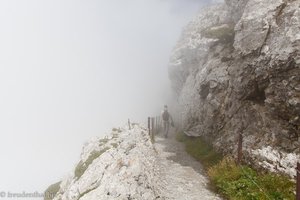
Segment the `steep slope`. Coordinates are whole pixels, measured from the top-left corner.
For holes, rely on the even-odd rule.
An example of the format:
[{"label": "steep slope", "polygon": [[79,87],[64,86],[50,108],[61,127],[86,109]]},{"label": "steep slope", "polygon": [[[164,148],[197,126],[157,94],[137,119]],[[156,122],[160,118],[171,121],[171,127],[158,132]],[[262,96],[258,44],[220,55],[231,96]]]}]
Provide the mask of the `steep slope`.
[{"label": "steep slope", "polygon": [[[135,124],[131,130],[126,127],[119,129],[114,129],[111,134],[103,138],[96,138],[87,143],[83,148],[80,160],[74,171],[60,182],[50,186],[46,192],[47,199],[62,200],[107,200],[111,199],[126,200],[130,199],[141,200],[196,200],[200,197],[204,200],[221,199],[207,188],[208,179],[203,175],[203,171],[193,169],[197,164],[199,170],[201,165],[181,149],[179,144],[173,139],[158,138],[159,143],[153,144],[147,130],[142,126]],[[184,154],[184,162],[189,165],[184,165],[180,162],[174,162],[170,157],[174,155],[180,157],[176,153]],[[167,150],[170,146],[177,150],[171,152]]]},{"label": "steep slope", "polygon": [[96,138],[87,143],[83,148],[81,158],[79,163],[74,171],[60,183],[60,188],[53,200],[62,200],[109,199],[156,199],[154,178],[155,151],[146,130],[142,126],[135,125],[130,131],[126,128],[120,129],[114,129],[114,131],[103,139]]},{"label": "steep slope", "polygon": [[225,0],[226,3],[203,9],[200,13],[185,29],[170,59],[169,74],[174,91],[177,95],[182,120],[184,129],[191,135],[198,136],[202,135],[213,142],[214,146],[226,154],[236,153],[238,134],[242,132],[244,139],[243,143],[245,160],[271,170],[283,172],[291,176],[295,175],[296,162],[300,160],[300,52],[300,0]]}]

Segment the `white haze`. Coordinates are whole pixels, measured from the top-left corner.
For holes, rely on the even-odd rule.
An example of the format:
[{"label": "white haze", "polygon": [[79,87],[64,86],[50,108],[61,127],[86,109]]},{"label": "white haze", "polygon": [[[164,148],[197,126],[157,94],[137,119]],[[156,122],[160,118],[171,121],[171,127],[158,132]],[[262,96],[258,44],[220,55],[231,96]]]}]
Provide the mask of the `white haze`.
[{"label": "white haze", "polygon": [[59,180],[73,169],[78,160],[82,145],[91,137],[102,135],[115,126],[119,126],[129,118],[133,121],[144,121],[148,115],[157,115],[169,97],[169,84],[167,72],[167,64],[170,53],[180,34],[182,28],[206,1],[193,0],[61,0],[1,0],[0,5],[0,22],[1,26],[0,39],[0,131],[2,144],[0,146],[1,163],[0,168],[0,190],[15,192],[30,192],[37,191],[41,192],[50,184]]}]

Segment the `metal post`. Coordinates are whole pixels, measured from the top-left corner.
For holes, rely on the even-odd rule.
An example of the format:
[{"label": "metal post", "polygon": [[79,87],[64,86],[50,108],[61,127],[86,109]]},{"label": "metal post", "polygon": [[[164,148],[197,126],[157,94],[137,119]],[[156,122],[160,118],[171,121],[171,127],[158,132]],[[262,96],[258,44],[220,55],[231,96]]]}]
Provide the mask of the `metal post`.
[{"label": "metal post", "polygon": [[148,117],[148,124],[149,136],[151,133],[150,121],[150,117]]},{"label": "metal post", "polygon": [[296,170],[297,174],[297,181],[296,196],[296,200],[300,200],[300,164],[298,161]]},{"label": "metal post", "polygon": [[159,129],[160,131],[162,127],[162,123],[160,115],[158,118],[159,122]]},{"label": "metal post", "polygon": [[158,132],[158,117],[156,115],[155,120],[155,131],[157,135]]},{"label": "metal post", "polygon": [[159,133],[160,130],[158,129],[160,129],[159,124],[160,126],[159,120],[159,116],[157,116],[157,132]]},{"label": "metal post", "polygon": [[238,152],[237,159],[237,163],[240,164],[242,159],[242,150],[243,136],[241,132],[240,131],[238,141],[238,145],[237,154]]},{"label": "metal post", "polygon": [[131,130],[131,126],[130,119],[128,119],[128,122],[129,130]]},{"label": "metal post", "polygon": [[154,119],[156,118],[152,117],[152,135],[153,137],[155,133],[155,129],[154,126],[155,128],[155,123]]}]

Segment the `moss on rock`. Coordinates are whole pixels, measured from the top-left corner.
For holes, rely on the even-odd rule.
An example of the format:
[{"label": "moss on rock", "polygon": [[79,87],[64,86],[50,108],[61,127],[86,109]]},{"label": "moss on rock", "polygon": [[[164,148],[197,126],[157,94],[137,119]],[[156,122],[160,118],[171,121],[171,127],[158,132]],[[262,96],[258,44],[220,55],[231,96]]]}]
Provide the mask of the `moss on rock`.
[{"label": "moss on rock", "polygon": [[44,194],[45,196],[44,195],[44,200],[52,200],[58,192],[60,190],[60,186],[61,182],[62,181],[58,182],[49,186],[46,190]]},{"label": "moss on rock", "polygon": [[78,179],[82,176],[91,163],[105,152],[110,148],[106,147],[105,148],[99,151],[93,151],[85,162],[80,161],[76,167],[75,172],[75,177]]}]

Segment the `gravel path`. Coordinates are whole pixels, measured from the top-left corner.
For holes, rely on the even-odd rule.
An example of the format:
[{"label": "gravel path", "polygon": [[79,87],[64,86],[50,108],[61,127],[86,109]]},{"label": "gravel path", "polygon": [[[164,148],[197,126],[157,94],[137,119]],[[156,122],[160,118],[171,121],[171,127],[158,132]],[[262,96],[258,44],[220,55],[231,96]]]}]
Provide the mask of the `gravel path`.
[{"label": "gravel path", "polygon": [[157,181],[158,187],[159,189],[160,199],[189,200],[220,200],[222,199],[212,192],[207,188],[208,180],[205,176],[201,164],[198,162],[188,154],[186,152],[182,143],[175,140],[175,135],[172,131],[167,139],[163,138],[162,135],[156,136],[156,140],[155,147],[158,152],[157,165],[158,172],[155,172],[161,177]]}]

